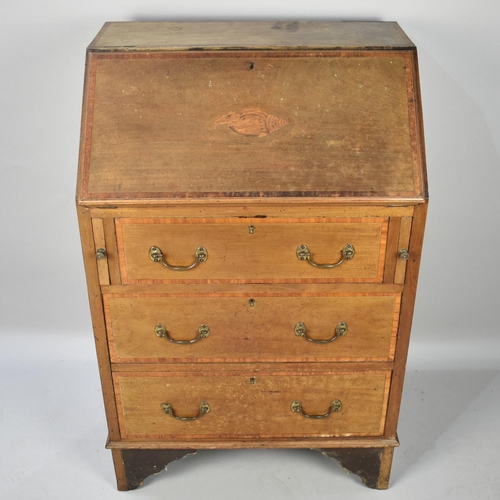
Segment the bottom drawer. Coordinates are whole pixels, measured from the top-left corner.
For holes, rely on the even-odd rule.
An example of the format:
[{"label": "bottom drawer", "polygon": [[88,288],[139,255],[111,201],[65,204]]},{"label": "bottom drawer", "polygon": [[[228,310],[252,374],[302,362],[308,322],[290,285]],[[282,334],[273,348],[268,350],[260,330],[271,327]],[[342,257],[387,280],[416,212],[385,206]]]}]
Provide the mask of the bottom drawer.
[{"label": "bottom drawer", "polygon": [[[123,372],[114,374],[114,379],[122,438],[130,440],[188,438],[242,438],[382,436],[384,429],[391,371],[366,372],[304,373],[194,373],[139,373]],[[323,418],[307,418],[305,415],[320,416],[330,413]],[[192,420],[178,420],[174,416],[188,418]],[[167,413],[169,402],[173,413]]]}]

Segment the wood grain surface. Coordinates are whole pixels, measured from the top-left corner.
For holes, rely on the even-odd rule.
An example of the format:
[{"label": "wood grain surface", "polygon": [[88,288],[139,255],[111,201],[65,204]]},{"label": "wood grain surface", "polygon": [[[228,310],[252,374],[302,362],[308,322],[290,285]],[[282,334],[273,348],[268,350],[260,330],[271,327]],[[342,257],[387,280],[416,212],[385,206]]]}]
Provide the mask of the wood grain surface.
[{"label": "wood grain surface", "polygon": [[[203,296],[186,298],[156,295],[139,295],[121,294],[104,296],[108,335],[112,362],[168,362],[191,361],[205,362],[328,361],[389,361],[393,358],[399,315],[400,296],[396,294],[367,295],[363,294],[304,297],[274,296],[252,298],[251,294],[245,297]],[[315,344],[295,335],[294,328],[297,322],[305,323],[307,335],[314,339],[329,339],[335,335],[335,326],[342,321],[348,324],[348,333],[328,344]],[[154,330],[156,324],[163,324],[171,338],[178,340],[188,340],[196,338],[200,325],[208,325],[211,335],[192,344],[179,345],[157,336]]]},{"label": "wood grain surface", "polygon": [[[335,281],[382,282],[386,237],[388,223],[387,219],[272,219],[208,219],[117,219],[116,226],[122,279],[124,284],[144,283],[191,282],[269,282],[311,280]],[[203,247],[209,252],[207,261],[188,271],[173,271],[149,259],[149,249],[153,246],[160,247],[169,265],[186,266],[193,263],[196,248]],[[319,269],[297,258],[296,251],[300,244],[306,244],[311,252],[311,258],[318,263],[336,263],[342,258],[341,251],[346,244],[354,245],[356,252],[354,258],[332,269]],[[253,234],[249,231],[249,225],[255,228]]]},{"label": "wood grain surface", "polygon": [[[152,373],[128,373],[122,372],[114,375],[122,439],[171,439],[183,436],[213,438],[239,438],[349,436],[379,436],[383,434],[390,376],[390,372],[344,373],[329,375],[245,376],[244,374],[223,376],[210,374],[183,375]],[[199,404],[204,401],[208,402],[212,411],[197,420],[188,422],[177,420],[161,411],[161,402],[170,402],[179,416],[197,416]],[[291,402],[298,399],[302,402],[304,412],[311,414],[325,414],[335,398],[342,402],[342,409],[323,419],[308,419],[290,409]]]},{"label": "wood grain surface", "polygon": [[[196,449],[239,448],[315,448],[339,459],[347,469],[359,473],[369,486],[382,489],[388,485],[408,351],[428,199],[421,101],[416,48],[395,22],[264,22],[106,23],[87,51],[77,191],[78,212],[94,333],[113,457],[119,489],[135,488],[156,466]],[[197,247],[207,248],[209,259],[188,271],[171,271],[148,257],[150,246],[160,247],[167,262],[175,267],[191,265]],[[319,269],[296,257],[297,246],[308,245],[313,262],[337,263],[346,244],[355,246],[355,258],[331,269]],[[347,334],[328,344],[316,344],[294,334],[295,324],[304,323],[310,338],[331,339],[337,322],[347,322]],[[201,324],[209,326],[211,335],[193,344],[177,345],[155,335],[156,324],[162,324],[174,340],[194,339]],[[292,400],[300,400],[307,414],[325,414],[334,398],[341,401],[342,409],[323,419],[309,419],[289,409]],[[212,411],[193,421],[179,421],[161,411],[161,403],[169,401],[179,416],[195,417],[202,400],[209,403]],[[401,247],[410,249],[406,263],[397,256]],[[106,250],[106,259],[95,260],[98,247]],[[138,457],[147,457],[147,469]]]},{"label": "wood grain surface", "polygon": [[[305,197],[326,197],[334,201],[365,198],[369,202],[390,198],[422,201],[421,167],[413,137],[417,133],[414,106],[409,107],[409,97],[412,93],[411,52],[373,52],[358,53],[250,53],[234,56],[227,52],[215,53],[104,54],[91,57],[85,156],[80,198],[83,202],[140,200],[155,203],[162,199]],[[259,113],[283,125],[267,133],[254,133]],[[231,115],[241,127],[229,126]]]}]

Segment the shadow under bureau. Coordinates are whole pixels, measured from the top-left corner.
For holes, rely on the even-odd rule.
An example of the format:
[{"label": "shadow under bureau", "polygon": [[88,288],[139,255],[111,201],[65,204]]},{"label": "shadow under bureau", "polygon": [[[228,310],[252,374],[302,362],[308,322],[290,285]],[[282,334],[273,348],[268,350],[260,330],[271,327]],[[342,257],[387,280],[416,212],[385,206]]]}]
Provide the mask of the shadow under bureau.
[{"label": "shadow under bureau", "polygon": [[119,490],[132,489],[176,459],[200,449],[269,448],[312,448],[338,460],[372,488],[387,489],[394,447],[398,446],[397,424],[413,312],[427,204],[427,191],[416,49],[395,22],[198,22],[107,23],[87,50],[77,203],[95,339],[109,432],[107,447],[112,450]]}]

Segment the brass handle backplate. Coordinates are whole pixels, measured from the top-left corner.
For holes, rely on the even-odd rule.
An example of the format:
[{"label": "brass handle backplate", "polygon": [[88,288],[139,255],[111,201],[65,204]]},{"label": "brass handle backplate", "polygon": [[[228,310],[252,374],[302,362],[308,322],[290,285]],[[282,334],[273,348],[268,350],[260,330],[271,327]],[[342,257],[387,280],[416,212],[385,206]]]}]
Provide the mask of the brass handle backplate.
[{"label": "brass handle backplate", "polygon": [[172,404],[168,402],[161,403],[161,408],[165,414],[170,415],[178,420],[185,421],[191,421],[196,420],[205,414],[209,413],[211,409],[209,404],[206,402],[202,402],[199,407],[199,414],[193,417],[181,417],[175,414]]},{"label": "brass handle backplate", "polygon": [[157,324],[154,330],[156,335],[160,338],[165,338],[169,341],[176,344],[192,344],[204,338],[208,337],[210,333],[210,329],[207,325],[203,324],[198,328],[198,332],[197,336],[193,339],[189,340],[178,340],[171,338],[165,326],[161,324]]},{"label": "brass handle backplate", "polygon": [[298,259],[302,261],[307,261],[311,265],[318,268],[324,269],[328,269],[336,267],[340,265],[345,261],[352,260],[355,255],[355,250],[353,245],[349,244],[345,245],[341,251],[342,257],[338,262],[330,264],[320,264],[313,261],[311,257],[311,254],[308,248],[305,244],[302,244],[297,247],[296,251],[296,255]]},{"label": "brass handle backplate", "polygon": [[346,322],[340,322],[336,325],[335,330],[333,337],[326,339],[316,339],[310,338],[307,334],[307,329],[304,323],[300,322],[297,322],[294,328],[295,335],[299,337],[303,337],[307,340],[311,342],[321,344],[325,344],[330,343],[334,341],[338,338],[346,335],[348,330],[348,326]]},{"label": "brass handle backplate", "polygon": [[195,259],[194,263],[188,266],[174,266],[167,263],[164,257],[165,257],[162,251],[159,247],[152,246],[149,251],[150,259],[154,262],[160,262],[167,268],[171,270],[178,271],[184,271],[192,269],[201,263],[207,261],[208,257],[208,252],[206,248],[202,247],[198,247],[195,252]]},{"label": "brass handle backplate", "polygon": [[330,406],[330,410],[324,414],[314,415],[308,414],[303,411],[302,403],[300,401],[296,400],[293,401],[290,406],[291,410],[295,413],[301,413],[304,417],[312,419],[321,419],[326,418],[335,412],[339,412],[342,408],[342,404],[340,400],[337,399],[332,402]]}]

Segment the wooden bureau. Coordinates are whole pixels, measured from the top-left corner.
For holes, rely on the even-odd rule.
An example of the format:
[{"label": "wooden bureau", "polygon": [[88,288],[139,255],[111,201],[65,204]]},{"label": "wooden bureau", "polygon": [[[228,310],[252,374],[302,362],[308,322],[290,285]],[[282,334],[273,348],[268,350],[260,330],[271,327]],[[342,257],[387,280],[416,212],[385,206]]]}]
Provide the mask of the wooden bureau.
[{"label": "wooden bureau", "polygon": [[106,23],[87,51],[77,203],[95,339],[109,432],[107,447],[112,450],[119,490],[133,489],[172,461],[200,449],[261,448],[312,448],[338,460],[372,488],[387,489],[392,460],[414,304],[428,197],[416,49],[395,22],[199,22]]}]

